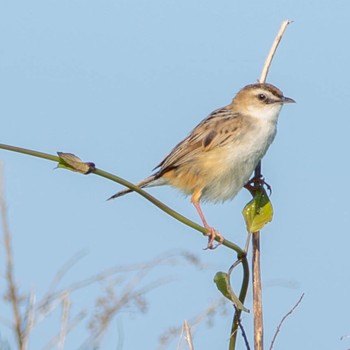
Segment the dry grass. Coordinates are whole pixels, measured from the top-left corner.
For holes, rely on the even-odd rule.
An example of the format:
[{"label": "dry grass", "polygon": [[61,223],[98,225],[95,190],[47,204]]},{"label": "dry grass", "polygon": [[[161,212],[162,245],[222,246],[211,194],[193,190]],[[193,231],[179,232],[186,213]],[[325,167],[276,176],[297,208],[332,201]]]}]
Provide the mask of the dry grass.
[{"label": "dry grass", "polygon": [[[11,308],[11,320],[1,319],[1,323],[10,329],[16,342],[16,347],[20,350],[26,350],[33,332],[52,315],[57,316],[57,334],[42,340],[45,344],[42,349],[49,349],[56,348],[60,350],[65,349],[68,337],[76,330],[87,327],[88,338],[82,341],[82,347],[93,344],[96,348],[100,345],[112,322],[116,315],[124,310],[135,310],[139,313],[145,313],[148,309],[147,296],[150,291],[172,281],[168,276],[152,280],[149,273],[157,268],[166,266],[171,267],[183,265],[201,269],[205,267],[197,257],[187,252],[168,253],[144,263],[110,267],[96,274],[88,276],[65,287],[61,287],[67,272],[74,268],[86,254],[82,251],[71,258],[54,274],[46,293],[37,293],[34,289],[30,291],[20,291],[15,278],[15,266],[12,243],[12,238],[8,223],[7,209],[4,197],[2,173],[0,168],[0,206],[5,255],[5,269],[3,290],[4,300]],[[79,292],[88,293],[90,288],[96,288],[97,285],[100,290],[91,305],[86,305],[73,313],[74,304]],[[6,341],[0,340],[1,349],[6,349],[7,345]],[[44,295],[38,300],[38,294]]]}]

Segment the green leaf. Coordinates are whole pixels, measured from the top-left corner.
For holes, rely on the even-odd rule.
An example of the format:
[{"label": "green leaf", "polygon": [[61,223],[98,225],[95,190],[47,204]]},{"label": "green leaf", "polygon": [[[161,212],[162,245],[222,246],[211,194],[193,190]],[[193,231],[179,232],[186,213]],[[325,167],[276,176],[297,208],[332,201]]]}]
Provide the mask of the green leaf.
[{"label": "green leaf", "polygon": [[244,208],[242,212],[243,216],[245,220],[248,232],[253,233],[261,230],[268,222],[272,221],[273,215],[273,208],[268,196],[264,189],[259,189],[261,190],[257,191],[254,197]]},{"label": "green leaf", "polygon": [[249,310],[245,308],[241,301],[239,299],[235,294],[232,289],[230,283],[230,278],[228,274],[224,272],[217,272],[214,278],[214,281],[219,291],[237,307],[237,309],[242,310],[246,312],[249,312]]}]

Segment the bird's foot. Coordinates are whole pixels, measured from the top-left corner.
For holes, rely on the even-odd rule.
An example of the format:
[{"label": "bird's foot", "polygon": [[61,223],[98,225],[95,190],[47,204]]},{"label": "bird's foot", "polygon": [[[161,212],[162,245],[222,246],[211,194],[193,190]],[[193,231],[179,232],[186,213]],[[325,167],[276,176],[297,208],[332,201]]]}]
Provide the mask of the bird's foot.
[{"label": "bird's foot", "polygon": [[258,189],[263,187],[266,186],[266,188],[269,192],[269,195],[271,195],[272,191],[272,187],[266,182],[263,176],[256,176],[258,177],[254,177],[247,182],[244,186],[253,196],[255,195]]},{"label": "bird's foot", "polygon": [[[217,230],[212,227],[208,226],[206,226],[208,239],[208,243],[206,248],[203,249],[207,250],[206,249],[214,250],[224,242],[224,238]],[[218,238],[219,242],[218,244],[214,245],[214,241]]]}]

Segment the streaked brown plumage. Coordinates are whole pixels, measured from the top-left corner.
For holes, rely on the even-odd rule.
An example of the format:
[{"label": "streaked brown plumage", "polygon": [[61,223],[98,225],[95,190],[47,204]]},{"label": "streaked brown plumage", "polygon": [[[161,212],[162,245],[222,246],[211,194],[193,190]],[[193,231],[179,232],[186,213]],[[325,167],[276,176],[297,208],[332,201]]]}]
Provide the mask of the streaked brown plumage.
[{"label": "streaked brown plumage", "polygon": [[[209,237],[208,248],[213,249],[213,240],[218,239],[221,243],[224,237],[207,223],[200,206],[200,201],[207,201],[216,202],[232,199],[248,181],[257,164],[265,154],[269,146],[275,138],[278,115],[283,104],[296,101],[283,96],[282,92],[271,84],[252,84],[241,89],[229,105],[214,111],[205,119],[195,127],[187,137],[175,146],[169,154],[155,169],[160,169],[152,175],[138,183],[138,187],[148,187],[168,184],[177,188],[186,194],[191,195],[191,200],[201,218],[203,225],[207,228]],[[109,198],[112,199],[132,191],[126,188]]]}]

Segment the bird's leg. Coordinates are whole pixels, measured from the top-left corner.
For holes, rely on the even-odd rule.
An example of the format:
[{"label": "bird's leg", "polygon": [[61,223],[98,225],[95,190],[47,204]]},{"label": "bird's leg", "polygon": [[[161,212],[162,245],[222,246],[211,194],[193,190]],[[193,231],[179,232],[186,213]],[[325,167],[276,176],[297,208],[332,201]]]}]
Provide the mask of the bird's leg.
[{"label": "bird's leg", "polygon": [[[201,209],[199,200],[195,201],[192,196],[192,202],[196,209],[202,221],[204,227],[207,229],[208,233],[207,232],[208,238],[208,244],[206,249],[211,249],[211,250],[216,248],[223,243],[224,239],[224,238],[217,230],[210,226],[208,224]],[[218,244],[214,246],[214,241],[217,237],[219,239],[219,243]]]},{"label": "bird's leg", "polygon": [[258,176],[254,177],[247,182],[244,186],[252,195],[253,196],[255,195],[257,190],[265,185],[271,196],[272,190],[272,189],[270,185],[266,182],[265,181],[264,177],[260,175],[261,176]]}]

